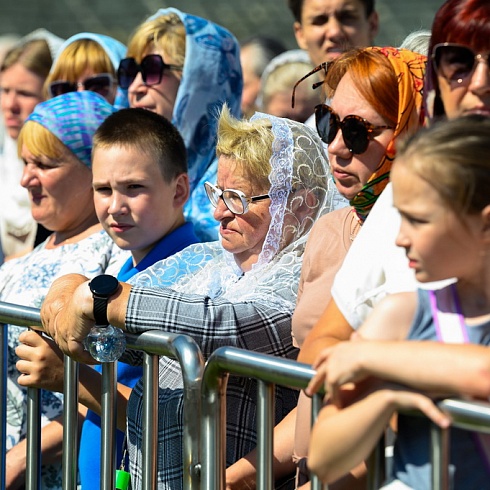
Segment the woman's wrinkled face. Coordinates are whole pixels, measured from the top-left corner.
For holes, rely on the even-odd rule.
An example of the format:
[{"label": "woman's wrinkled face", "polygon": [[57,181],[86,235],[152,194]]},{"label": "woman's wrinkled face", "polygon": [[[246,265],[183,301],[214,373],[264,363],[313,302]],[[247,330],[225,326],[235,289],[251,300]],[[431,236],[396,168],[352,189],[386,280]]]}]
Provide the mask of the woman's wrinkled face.
[{"label": "woman's wrinkled face", "polygon": [[474,70],[471,75],[460,83],[451,82],[438,73],[437,78],[441,98],[446,115],[450,119],[473,114],[481,114],[486,116],[490,116],[490,67],[488,63],[488,58],[490,51],[490,44],[486,52],[478,53],[483,55],[476,65]]},{"label": "woman's wrinkled face", "polygon": [[24,144],[21,151],[21,156],[25,164],[21,185],[28,190],[33,218],[49,230],[65,232],[75,228],[95,214],[92,186],[92,171],[82,163],[67,149],[60,159],[54,159],[44,156],[34,156]]},{"label": "woman's wrinkled face", "polygon": [[[159,84],[149,86],[144,83],[142,77],[141,73],[138,73],[135,79],[128,89],[128,96],[130,107],[135,108],[143,108],[156,113],[166,118],[171,121],[174,107],[181,78],[183,72],[165,69],[162,74],[161,80]],[[142,57],[151,54],[159,54],[167,64],[175,64],[174,60],[170,57],[162,50],[157,49],[153,49],[144,53]]]},{"label": "woman's wrinkled face", "polygon": [[32,113],[36,105],[44,100],[43,93],[43,87],[44,79],[26,68],[18,62],[0,73],[0,105],[4,120],[5,125],[7,132],[12,139],[16,140],[23,125],[28,116]]},{"label": "woman's wrinkled face", "polygon": [[[219,200],[213,216],[220,222],[219,231],[223,248],[234,255],[236,262],[244,272],[250,270],[251,266],[257,261],[270,225],[271,217],[269,210],[270,200],[266,199],[255,202],[249,204],[248,210],[245,214],[239,215],[234,214],[227,208],[222,199]],[[221,155],[218,160],[217,187],[222,190],[229,189],[242,191],[248,197],[256,196],[268,193],[269,187],[260,187],[256,184],[252,183],[234,159]]]},{"label": "woman's wrinkled face", "polygon": [[[394,133],[392,129],[374,130],[373,136],[370,140],[366,151],[361,154],[353,154],[346,145],[342,136],[340,129],[335,138],[328,146],[328,152],[331,169],[337,188],[341,194],[349,200],[354,198],[361,190],[380,164],[385,154],[388,145],[393,137]],[[356,115],[362,117],[375,126],[389,125],[388,121],[378,114],[356,88],[349,73],[346,73],[342,78],[331,101],[331,107],[338,115],[341,121],[348,115]]]}]

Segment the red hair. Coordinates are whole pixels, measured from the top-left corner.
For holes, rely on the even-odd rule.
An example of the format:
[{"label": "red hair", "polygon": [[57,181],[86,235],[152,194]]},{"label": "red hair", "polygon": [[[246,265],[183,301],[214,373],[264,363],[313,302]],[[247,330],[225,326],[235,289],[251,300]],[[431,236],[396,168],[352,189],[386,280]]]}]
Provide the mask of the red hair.
[{"label": "red hair", "polygon": [[435,89],[436,99],[433,117],[444,115],[444,109],[439,97],[437,76],[430,56],[436,44],[448,42],[462,44],[471,48],[476,52],[490,52],[490,0],[447,0],[438,10],[433,21],[431,38],[429,46],[429,57],[424,88],[425,96]]},{"label": "red hair", "polygon": [[399,100],[397,75],[386,55],[378,51],[360,48],[356,48],[348,51],[328,66],[325,82],[328,98],[333,95],[342,77],[348,72],[356,88],[374,110],[379,114],[392,126],[397,126]]}]

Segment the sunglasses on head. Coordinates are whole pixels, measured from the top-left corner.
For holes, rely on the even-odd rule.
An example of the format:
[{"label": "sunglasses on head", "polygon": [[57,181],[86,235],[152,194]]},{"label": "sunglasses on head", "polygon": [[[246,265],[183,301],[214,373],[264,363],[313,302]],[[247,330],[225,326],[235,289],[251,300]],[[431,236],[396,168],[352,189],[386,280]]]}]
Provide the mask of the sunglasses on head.
[{"label": "sunglasses on head", "polygon": [[367,149],[370,141],[373,137],[373,132],[378,130],[387,129],[395,129],[391,126],[384,125],[380,126],[375,126],[362,117],[355,115],[348,115],[341,121],[337,113],[329,106],[325,104],[320,104],[315,107],[315,118],[317,131],[324,143],[331,144],[335,138],[339,130],[341,130],[343,139],[350,152],[354,154],[363,154]]},{"label": "sunglasses on head", "polygon": [[125,58],[120,62],[117,74],[119,86],[124,89],[128,89],[140,72],[145,85],[151,86],[153,85],[160,84],[164,70],[176,70],[180,71],[184,68],[179,65],[168,64],[164,62],[161,56],[157,54],[152,54],[145,56],[139,65],[134,58]]},{"label": "sunglasses on head", "polygon": [[242,191],[230,189],[226,189],[222,190],[209,182],[204,183],[206,193],[212,205],[216,208],[218,205],[220,197],[222,198],[226,206],[233,214],[240,215],[244,214],[248,211],[250,203],[270,198],[268,194],[261,195],[257,196],[247,197]]},{"label": "sunglasses on head", "polygon": [[480,53],[476,54],[471,48],[463,45],[452,43],[441,43],[434,46],[432,54],[433,61],[438,74],[445,78],[448,82],[456,84],[461,84],[470,78],[476,67],[477,63],[481,61],[486,61],[488,68],[490,61],[490,51],[484,55]]},{"label": "sunglasses on head", "polygon": [[109,94],[113,84],[113,78],[111,74],[103,73],[87,78],[81,82],[70,82],[66,80],[57,80],[50,83],[49,90],[52,97],[76,91],[80,88],[84,90],[95,92],[106,98]]},{"label": "sunglasses on head", "polygon": [[[295,84],[293,88],[292,93],[291,107],[294,108],[295,102],[295,92],[298,85],[307,78],[321,70],[323,70],[326,76],[328,67],[328,62],[323,62],[305,75],[299,80]],[[324,80],[312,83],[312,89],[315,89],[324,84]]]}]

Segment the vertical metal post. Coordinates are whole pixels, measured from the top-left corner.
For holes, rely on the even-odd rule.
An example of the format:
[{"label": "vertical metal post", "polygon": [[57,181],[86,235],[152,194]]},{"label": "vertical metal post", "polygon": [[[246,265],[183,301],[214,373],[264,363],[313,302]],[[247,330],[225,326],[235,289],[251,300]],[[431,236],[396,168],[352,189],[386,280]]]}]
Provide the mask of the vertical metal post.
[{"label": "vertical metal post", "polygon": [[116,430],[116,394],[117,362],[102,363],[102,395],[101,400],[102,404],[101,421],[101,490],[114,490],[115,486],[116,454],[115,450]]},{"label": "vertical metal post", "polygon": [[7,344],[8,340],[8,329],[7,325],[2,323],[0,326],[0,347],[1,351],[0,368],[0,448],[0,489],[5,490],[6,480],[6,442],[7,438],[6,429],[7,391],[7,376],[8,370],[7,366],[8,354]]},{"label": "vertical metal post", "polygon": [[26,466],[25,485],[27,490],[39,490],[41,481],[41,417],[40,390],[33,388],[27,388],[27,423]]},{"label": "vertical metal post", "polygon": [[208,361],[204,369],[202,388],[202,428],[201,432],[202,440],[202,447],[201,490],[225,490],[225,485],[226,416],[226,390],[228,378],[228,374],[222,374],[219,367],[215,364]]},{"label": "vertical metal post", "polygon": [[152,490],[157,488],[157,455],[158,433],[158,416],[159,358],[157,355],[144,353],[144,370],[143,415],[143,471],[142,484],[143,490]]},{"label": "vertical metal post", "polygon": [[268,490],[274,488],[273,457],[273,433],[275,422],[275,389],[274,385],[258,380],[258,387],[257,426],[257,455],[258,459],[257,476],[257,490]]},{"label": "vertical metal post", "polygon": [[449,477],[448,473],[449,463],[449,430],[440,428],[436,423],[431,423],[431,463],[432,473],[431,477],[432,481],[432,490],[447,490],[449,487]]},{"label": "vertical metal post", "polygon": [[[311,403],[311,425],[313,426],[323,405],[323,396],[319,394],[315,394],[312,398]],[[326,490],[328,489],[327,485],[323,484],[321,481],[316,475],[310,474],[311,486],[311,490]]]},{"label": "vertical metal post", "polygon": [[79,368],[78,363],[68,356],[64,355],[64,370],[63,433],[62,473],[63,477],[62,484],[63,490],[76,490],[77,486],[77,470],[78,440],[79,436],[78,427],[78,374]]}]

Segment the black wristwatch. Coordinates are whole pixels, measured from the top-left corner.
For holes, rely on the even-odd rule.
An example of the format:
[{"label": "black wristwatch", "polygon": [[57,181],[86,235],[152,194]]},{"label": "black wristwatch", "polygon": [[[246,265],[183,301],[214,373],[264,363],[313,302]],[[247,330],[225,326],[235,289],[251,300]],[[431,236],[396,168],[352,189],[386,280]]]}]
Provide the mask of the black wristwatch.
[{"label": "black wristwatch", "polygon": [[108,326],[109,322],[107,318],[107,308],[108,300],[112,295],[116,293],[119,287],[119,282],[114,276],[103,274],[93,278],[89,284],[90,289],[93,295],[94,304],[93,309],[93,313],[96,326]]}]

